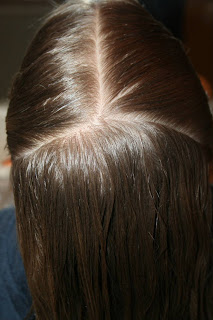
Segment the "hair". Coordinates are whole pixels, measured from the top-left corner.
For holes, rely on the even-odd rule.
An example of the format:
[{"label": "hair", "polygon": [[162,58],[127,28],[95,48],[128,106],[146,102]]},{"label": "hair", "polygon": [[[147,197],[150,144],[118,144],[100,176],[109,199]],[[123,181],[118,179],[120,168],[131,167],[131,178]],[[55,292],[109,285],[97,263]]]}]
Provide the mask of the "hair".
[{"label": "hair", "polygon": [[7,118],[7,141],[12,159],[12,173],[19,242],[37,320],[82,319],[171,319],[212,319],[213,278],[212,218],[211,192],[208,181],[208,167],[212,157],[212,120],[207,99],[199,80],[188,59],[180,42],[161,24],[153,19],[137,1],[75,1],[61,5],[54,10],[38,32],[28,50],[13,84]]}]

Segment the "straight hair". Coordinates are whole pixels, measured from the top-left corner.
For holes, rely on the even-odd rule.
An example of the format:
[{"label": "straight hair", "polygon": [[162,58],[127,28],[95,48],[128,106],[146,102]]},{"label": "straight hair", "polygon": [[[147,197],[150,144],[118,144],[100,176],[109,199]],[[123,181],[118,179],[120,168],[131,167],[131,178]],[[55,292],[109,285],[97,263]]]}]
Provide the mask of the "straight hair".
[{"label": "straight hair", "polygon": [[7,141],[12,159],[12,173],[19,243],[33,302],[33,307],[37,320],[123,319],[154,320],[160,319],[209,320],[213,318],[212,300],[213,296],[212,204],[210,187],[208,181],[208,169],[212,156],[212,118],[209,110],[207,98],[180,42],[161,24],[153,19],[137,1],[68,1],[54,10],[38,32],[28,50],[13,84],[7,118]]}]

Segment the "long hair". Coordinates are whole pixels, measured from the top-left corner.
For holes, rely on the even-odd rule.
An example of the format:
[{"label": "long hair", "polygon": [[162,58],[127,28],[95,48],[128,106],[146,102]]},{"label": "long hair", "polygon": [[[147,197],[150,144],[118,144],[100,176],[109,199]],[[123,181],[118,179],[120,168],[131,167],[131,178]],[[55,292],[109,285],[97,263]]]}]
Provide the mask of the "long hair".
[{"label": "long hair", "polygon": [[13,85],[7,119],[8,146],[12,157],[12,173],[19,242],[37,320],[82,319],[137,319],[141,320],[174,319],[212,319],[212,278],[212,208],[211,195],[208,179],[208,167],[212,157],[212,121],[206,96],[180,42],[162,25],[154,20],[137,1],[77,1],[64,4],[55,9],[38,32],[28,50]]}]

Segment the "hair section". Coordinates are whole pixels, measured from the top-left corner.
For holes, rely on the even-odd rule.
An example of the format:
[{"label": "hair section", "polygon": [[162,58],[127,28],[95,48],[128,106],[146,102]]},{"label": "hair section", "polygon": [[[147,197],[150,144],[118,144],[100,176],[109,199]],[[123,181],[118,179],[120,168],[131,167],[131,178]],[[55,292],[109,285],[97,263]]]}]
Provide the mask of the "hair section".
[{"label": "hair section", "polygon": [[212,210],[210,189],[208,183],[208,165],[212,151],[212,120],[204,91],[184,52],[180,42],[171,35],[161,24],[157,22],[135,1],[117,1],[65,3],[52,13],[33,40],[13,85],[7,119],[8,146],[13,160],[12,175],[17,217],[17,224],[20,246],[37,319],[98,319],[172,319],[212,319]]}]

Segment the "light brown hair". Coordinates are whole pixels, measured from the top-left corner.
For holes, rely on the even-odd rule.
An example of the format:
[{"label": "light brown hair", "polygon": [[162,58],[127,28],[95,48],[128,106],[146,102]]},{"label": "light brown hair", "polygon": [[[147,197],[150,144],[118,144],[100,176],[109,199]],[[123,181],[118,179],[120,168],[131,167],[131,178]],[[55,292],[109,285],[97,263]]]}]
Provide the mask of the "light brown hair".
[{"label": "light brown hair", "polygon": [[180,43],[161,24],[157,22],[135,1],[67,2],[52,13],[35,37],[26,55],[12,87],[10,104],[7,117],[8,146],[12,157],[12,175],[17,218],[17,226],[20,246],[37,320],[52,319],[150,319],[212,319],[212,205],[208,177],[208,166],[212,152],[212,120],[204,91]]}]

